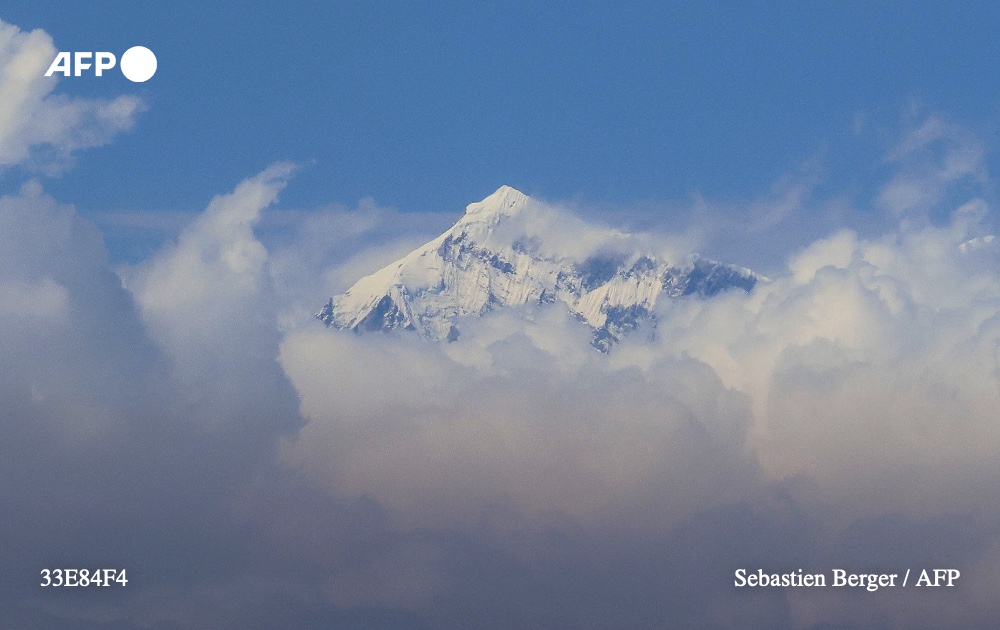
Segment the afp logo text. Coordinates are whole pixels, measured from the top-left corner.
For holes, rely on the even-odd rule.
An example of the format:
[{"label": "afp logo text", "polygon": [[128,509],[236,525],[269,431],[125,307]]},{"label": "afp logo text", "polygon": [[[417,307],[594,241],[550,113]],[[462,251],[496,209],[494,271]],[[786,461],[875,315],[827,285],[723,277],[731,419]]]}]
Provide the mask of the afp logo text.
[{"label": "afp logo text", "polygon": [[[116,56],[110,52],[59,52],[45,73],[46,78],[60,72],[65,77],[73,76],[78,77],[88,75],[91,71],[95,77],[102,77],[105,71],[113,69],[117,63]],[[133,82],[144,82],[150,79],[157,70],[157,60],[153,52],[144,46],[134,46],[123,52],[120,63],[120,68],[125,77]]]}]

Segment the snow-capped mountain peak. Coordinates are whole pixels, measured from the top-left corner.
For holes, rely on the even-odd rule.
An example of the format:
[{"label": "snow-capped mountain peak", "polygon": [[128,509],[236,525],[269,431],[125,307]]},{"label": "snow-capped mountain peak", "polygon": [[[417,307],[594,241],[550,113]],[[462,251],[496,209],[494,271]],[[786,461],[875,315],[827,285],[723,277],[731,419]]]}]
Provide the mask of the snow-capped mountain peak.
[{"label": "snow-capped mountain peak", "polygon": [[469,204],[462,221],[486,221],[497,220],[502,216],[511,216],[519,213],[528,204],[529,198],[523,193],[507,185],[503,185],[490,195],[481,201]]},{"label": "snow-capped mountain peak", "polygon": [[[331,327],[362,331],[403,329],[415,331],[427,339],[456,340],[462,317],[483,315],[494,309],[529,304],[541,306],[560,302],[593,330],[593,345],[604,352],[643,321],[654,321],[653,308],[660,297],[674,298],[693,295],[710,296],[732,287],[749,291],[759,279],[749,270],[712,261],[693,254],[677,265],[663,261],[646,252],[596,251],[582,258],[555,252],[522,220],[533,213],[536,203],[515,188],[503,186],[480,202],[469,204],[464,215],[446,232],[400,259],[357,281],[348,291],[331,299],[317,316]],[[588,228],[593,235],[609,234],[606,229]]]}]

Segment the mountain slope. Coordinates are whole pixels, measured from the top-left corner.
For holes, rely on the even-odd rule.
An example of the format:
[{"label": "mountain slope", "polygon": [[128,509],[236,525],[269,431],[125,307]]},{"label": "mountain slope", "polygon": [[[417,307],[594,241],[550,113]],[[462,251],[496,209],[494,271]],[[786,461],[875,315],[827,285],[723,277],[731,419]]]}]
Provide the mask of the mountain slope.
[{"label": "mountain slope", "polygon": [[728,289],[751,290],[760,278],[748,270],[692,255],[677,266],[647,254],[615,251],[593,254],[581,259],[550,250],[528,226],[539,207],[524,194],[505,185],[481,202],[470,204],[461,219],[442,235],[371,275],[361,279],[343,294],[332,298],[317,316],[329,326],[357,331],[410,329],[429,339],[450,340],[458,338],[458,317],[482,315],[496,308],[560,302],[592,329],[595,348],[605,351],[645,320],[650,320],[657,298],[692,296],[708,297]]}]

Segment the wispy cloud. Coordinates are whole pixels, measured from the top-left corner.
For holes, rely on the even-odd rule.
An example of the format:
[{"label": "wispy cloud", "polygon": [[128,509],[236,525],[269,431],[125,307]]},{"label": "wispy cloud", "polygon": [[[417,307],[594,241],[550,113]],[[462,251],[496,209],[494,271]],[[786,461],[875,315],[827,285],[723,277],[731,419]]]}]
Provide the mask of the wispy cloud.
[{"label": "wispy cloud", "polygon": [[984,143],[959,126],[949,123],[940,116],[932,115],[907,133],[886,159],[898,168],[893,178],[880,189],[877,199],[879,205],[897,216],[912,219],[926,219],[941,202],[954,204],[954,199],[946,199],[947,193],[963,182],[976,186],[983,186],[988,179],[984,162],[985,148]]}]

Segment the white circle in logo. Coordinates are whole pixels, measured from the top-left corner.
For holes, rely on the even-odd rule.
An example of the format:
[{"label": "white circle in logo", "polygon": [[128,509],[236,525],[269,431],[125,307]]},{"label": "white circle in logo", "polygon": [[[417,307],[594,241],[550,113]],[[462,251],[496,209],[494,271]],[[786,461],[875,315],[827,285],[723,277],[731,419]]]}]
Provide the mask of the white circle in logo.
[{"label": "white circle in logo", "polygon": [[157,61],[153,52],[147,48],[142,46],[133,46],[124,52],[120,61],[120,68],[125,77],[132,82],[145,82],[153,76],[157,68]]}]

